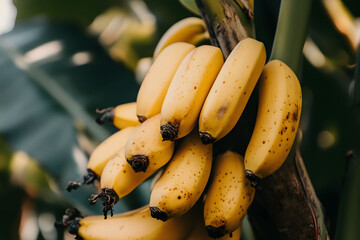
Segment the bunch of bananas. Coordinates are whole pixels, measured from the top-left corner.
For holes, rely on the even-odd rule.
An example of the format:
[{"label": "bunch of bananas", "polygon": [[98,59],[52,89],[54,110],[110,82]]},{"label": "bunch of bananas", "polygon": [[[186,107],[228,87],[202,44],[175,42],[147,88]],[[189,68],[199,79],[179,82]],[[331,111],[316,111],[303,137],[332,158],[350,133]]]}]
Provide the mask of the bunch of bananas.
[{"label": "bunch of bananas", "polygon": [[[302,104],[302,96],[300,84],[296,76],[286,64],[278,60],[269,61],[265,66],[266,56],[264,45],[259,41],[249,38],[240,41],[225,61],[219,48],[208,45],[193,45],[207,35],[202,19],[190,18],[173,25],[160,41],[155,51],[153,64],[146,75],[139,90],[136,103],[129,103],[98,111],[100,115],[97,121],[101,123],[108,119],[120,130],[101,143],[91,155],[88,164],[88,172],[83,183],[70,182],[68,190],[75,189],[83,184],[89,184],[98,179],[101,191],[91,196],[89,200],[92,205],[100,198],[103,202],[103,216],[82,217],[78,211],[68,211],[59,225],[68,227],[69,231],[85,239],[240,239],[241,224],[254,197],[256,188],[260,180],[276,171],[286,159],[295,139],[299,123]],[[230,150],[213,156],[213,144],[228,134],[238,121],[258,81],[259,81],[259,99],[257,117],[253,131],[244,156]],[[113,215],[112,206],[161,168],[162,173],[151,190],[150,202],[147,206],[127,213]],[[108,211],[112,217],[107,219]]]}]

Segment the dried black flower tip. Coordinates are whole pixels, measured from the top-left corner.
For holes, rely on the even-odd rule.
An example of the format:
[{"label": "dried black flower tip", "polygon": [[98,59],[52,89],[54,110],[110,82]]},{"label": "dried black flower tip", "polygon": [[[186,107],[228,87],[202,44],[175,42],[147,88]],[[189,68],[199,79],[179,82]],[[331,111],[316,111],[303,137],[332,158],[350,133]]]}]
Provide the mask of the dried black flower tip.
[{"label": "dried black flower tip", "polygon": [[152,217],[157,219],[160,220],[164,221],[164,222],[168,220],[169,216],[166,213],[162,211],[157,207],[150,207],[150,212]]},{"label": "dried black flower tip", "polygon": [[107,188],[103,188],[101,193],[94,195],[93,194],[89,200],[88,200],[91,205],[94,205],[100,197],[102,199],[104,208],[103,207],[104,218],[107,219],[107,213],[110,211],[111,218],[113,215],[113,206],[119,201],[119,197],[118,196],[113,189]]},{"label": "dried black flower tip", "polygon": [[106,220],[107,218],[107,213],[110,211],[111,218],[113,215],[113,206],[119,201],[119,197],[118,196],[113,189],[105,188],[102,189],[102,190],[104,194],[105,200],[103,203],[104,207],[103,209],[104,217]]},{"label": "dried black flower tip", "polygon": [[199,132],[200,138],[202,143],[206,145],[209,144],[211,144],[215,142],[215,140],[209,133],[205,132]]},{"label": "dried black flower tip", "polygon": [[69,181],[69,182],[66,188],[67,191],[70,192],[73,190],[75,190],[79,188],[82,184],[78,182],[73,181]]},{"label": "dried black flower tip", "polygon": [[223,236],[227,233],[225,230],[225,226],[223,225],[219,227],[216,227],[209,225],[205,227],[207,228],[206,229],[208,233],[208,235],[212,238],[219,238]]},{"label": "dried black flower tip", "polygon": [[245,175],[246,177],[250,182],[252,187],[256,188],[254,189],[259,189],[259,191],[262,187],[261,186],[261,179],[257,176],[250,170],[246,169],[245,171]]},{"label": "dried black flower tip", "polygon": [[90,198],[88,200],[90,205],[94,205],[96,203],[98,199],[103,197],[104,196],[104,192],[102,192],[98,194],[92,194]]},{"label": "dried black flower tip", "polygon": [[77,235],[75,239],[82,239],[78,234],[78,230],[80,226],[80,221],[83,217],[82,215],[77,209],[73,208],[71,209],[66,209],[65,214],[64,214],[61,222],[58,221],[54,223],[54,225],[56,228],[63,227],[61,228],[67,227],[68,232],[71,234]]},{"label": "dried black flower tip", "polygon": [[147,119],[145,116],[141,116],[137,115],[139,122],[142,123]]},{"label": "dried black flower tip", "polygon": [[172,123],[168,122],[167,124],[163,125],[160,126],[160,132],[162,136],[163,140],[164,141],[168,140],[173,141],[177,138],[178,134],[178,125],[173,125]]},{"label": "dried black flower tip", "polygon": [[87,185],[94,184],[94,183],[97,179],[98,182],[100,178],[99,177],[95,172],[90,169],[87,169],[88,174],[84,175],[84,180],[83,185]]},{"label": "dried black flower tip", "polygon": [[147,169],[149,164],[149,160],[147,156],[146,155],[138,154],[140,155],[135,155],[129,160],[128,161],[132,168],[135,172],[145,172]]},{"label": "dried black flower tip", "polygon": [[114,114],[114,107],[108,107],[110,108],[100,109],[96,109],[97,116],[96,119],[95,119],[98,124],[103,124],[106,120],[107,118],[111,123],[113,122]]}]

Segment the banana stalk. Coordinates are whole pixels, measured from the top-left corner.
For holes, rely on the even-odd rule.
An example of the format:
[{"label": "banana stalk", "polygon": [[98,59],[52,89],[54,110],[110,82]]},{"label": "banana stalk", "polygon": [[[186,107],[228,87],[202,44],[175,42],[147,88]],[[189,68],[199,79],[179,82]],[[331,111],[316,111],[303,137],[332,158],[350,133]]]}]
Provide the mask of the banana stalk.
[{"label": "banana stalk", "polygon": [[255,38],[255,33],[254,29],[253,16],[252,14],[253,10],[251,7],[253,1],[249,1],[251,4],[240,4],[247,1],[219,0],[214,1],[212,0],[196,0],[197,5],[205,22],[207,28],[211,38],[212,45],[220,47],[225,58],[229,55],[234,46],[241,40],[250,37]]},{"label": "banana stalk", "polygon": [[[262,190],[258,189],[256,194],[254,202],[249,211],[250,215],[250,220],[253,226],[258,239],[326,239],[328,236],[321,204],[318,199],[313,188],[299,151],[295,151],[294,147],[282,167],[276,172],[270,176],[262,180]],[[296,1],[291,0],[282,2],[277,30],[270,59],[278,59],[286,63],[296,73],[298,73],[302,54],[302,50],[306,34],[306,30],[311,0],[301,1]],[[246,21],[240,23],[241,27],[238,26],[240,19],[247,19],[243,11],[238,11],[233,1],[220,0],[216,1],[198,0],[196,1],[209,32],[212,39],[212,43],[221,48],[226,58],[229,52],[234,48],[237,43],[245,37],[254,37],[253,33],[254,31],[252,23],[246,25]],[[226,21],[220,21],[226,14],[230,18]],[[244,34],[243,29],[248,29],[248,35]],[[248,145],[246,141],[241,143]],[[238,138],[238,136],[233,135],[231,136]],[[230,15],[235,13],[235,17]],[[211,7],[217,5],[218,7]],[[245,128],[248,126],[241,126]]]}]

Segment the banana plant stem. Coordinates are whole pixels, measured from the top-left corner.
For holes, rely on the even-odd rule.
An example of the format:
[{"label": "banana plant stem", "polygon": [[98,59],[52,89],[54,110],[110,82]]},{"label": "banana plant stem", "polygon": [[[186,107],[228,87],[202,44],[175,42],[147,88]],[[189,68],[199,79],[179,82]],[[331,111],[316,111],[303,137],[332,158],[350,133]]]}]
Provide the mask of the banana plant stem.
[{"label": "banana plant stem", "polygon": [[278,20],[277,28],[271,53],[270,60],[277,59],[285,62],[298,76],[299,74],[300,63],[302,58],[302,52],[304,44],[307,34],[307,29],[311,5],[311,0],[282,0]]}]

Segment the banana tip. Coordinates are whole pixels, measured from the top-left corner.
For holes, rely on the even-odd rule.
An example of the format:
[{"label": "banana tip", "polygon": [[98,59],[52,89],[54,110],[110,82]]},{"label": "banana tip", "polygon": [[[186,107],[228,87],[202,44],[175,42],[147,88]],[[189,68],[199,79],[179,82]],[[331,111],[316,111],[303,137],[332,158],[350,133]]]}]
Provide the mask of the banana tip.
[{"label": "banana tip", "polygon": [[128,162],[131,166],[134,171],[137,172],[145,172],[147,170],[149,163],[149,159],[146,155],[142,155],[138,154],[140,155],[134,155]]},{"label": "banana tip", "polygon": [[160,132],[162,136],[163,140],[164,141],[168,140],[173,141],[177,138],[178,134],[178,125],[175,125],[169,122],[168,123],[160,126]]},{"label": "banana tip", "polygon": [[158,207],[150,207],[150,212],[152,217],[157,219],[160,220],[164,221],[164,222],[168,220],[169,217],[168,216],[165,212],[161,211]]},{"label": "banana tip", "polygon": [[139,122],[142,123],[145,121],[146,121],[147,118],[144,116],[137,115]]},{"label": "banana tip", "polygon": [[256,176],[253,172],[253,171],[247,169],[245,170],[245,174],[246,178],[250,181],[252,187],[256,188],[254,189],[259,189],[261,188],[261,184],[260,183],[261,181],[260,177]]},{"label": "banana tip", "polygon": [[209,144],[211,144],[215,142],[215,140],[209,133],[205,132],[199,132],[200,138],[202,143],[206,145]]},{"label": "banana tip", "polygon": [[64,214],[61,221],[58,221],[54,223],[54,226],[57,228],[62,228],[66,227],[69,233],[75,235],[76,235],[76,239],[83,239],[78,235],[78,231],[80,226],[80,221],[83,217],[82,215],[77,209],[73,208],[71,209],[67,209]]},{"label": "banana tip", "polygon": [[206,227],[206,231],[207,231],[209,236],[212,238],[219,238],[223,236],[227,233],[225,230],[225,229],[224,225],[223,225],[219,227],[215,227],[211,225],[207,225]]}]

